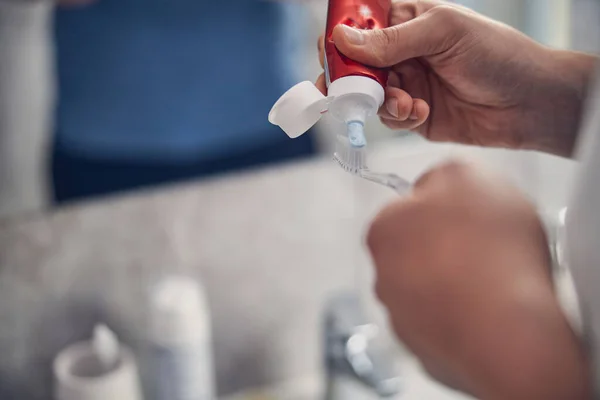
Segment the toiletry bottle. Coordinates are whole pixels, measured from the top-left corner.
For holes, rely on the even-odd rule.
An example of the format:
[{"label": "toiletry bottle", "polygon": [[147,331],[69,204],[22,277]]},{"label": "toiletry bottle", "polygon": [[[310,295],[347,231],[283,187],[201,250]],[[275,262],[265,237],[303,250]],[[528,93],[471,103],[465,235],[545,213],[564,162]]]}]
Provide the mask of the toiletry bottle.
[{"label": "toiletry bottle", "polygon": [[366,30],[386,28],[389,23],[389,14],[391,7],[391,0],[329,0],[327,24],[325,38],[325,70],[328,95],[324,96],[310,81],[300,83],[289,90],[276,102],[269,115],[270,122],[281,127],[292,138],[299,137],[314,125],[327,110],[336,119],[347,124],[357,122],[363,125],[369,116],[375,115],[384,102],[388,71],[363,65],[344,56],[336,47],[332,37],[334,28],[341,23],[355,28]]},{"label": "toiletry bottle", "polygon": [[99,325],[95,328],[92,340],[75,343],[62,350],[54,360],[53,369],[55,384],[54,400],[105,400],[109,399],[128,400],[139,400],[143,399],[137,364],[132,350],[119,342],[117,337],[106,325]]},{"label": "toiletry bottle", "polygon": [[194,280],[188,277],[172,276],[159,281],[151,295],[151,341],[153,349],[153,364],[156,375],[154,381],[156,385],[157,400],[211,400],[216,398],[214,379],[214,373],[209,309],[201,286]]}]

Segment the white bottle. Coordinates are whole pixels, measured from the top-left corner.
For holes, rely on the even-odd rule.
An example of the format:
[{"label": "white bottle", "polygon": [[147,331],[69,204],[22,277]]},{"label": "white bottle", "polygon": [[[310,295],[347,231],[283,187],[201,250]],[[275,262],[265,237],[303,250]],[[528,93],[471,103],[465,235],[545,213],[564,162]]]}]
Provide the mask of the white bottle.
[{"label": "white bottle", "polygon": [[59,400],[103,400],[108,399],[131,400],[142,400],[142,389],[140,384],[137,364],[132,350],[121,344],[115,334],[106,325],[99,325],[95,328],[92,340],[75,343],[60,352],[54,361],[53,368],[55,383],[55,389],[54,399]]},{"label": "white bottle", "polygon": [[216,398],[215,390],[210,319],[209,309],[202,289],[196,281],[190,278],[178,276],[171,276],[160,281],[153,291],[151,298],[151,339],[153,347],[157,400],[211,400]]}]

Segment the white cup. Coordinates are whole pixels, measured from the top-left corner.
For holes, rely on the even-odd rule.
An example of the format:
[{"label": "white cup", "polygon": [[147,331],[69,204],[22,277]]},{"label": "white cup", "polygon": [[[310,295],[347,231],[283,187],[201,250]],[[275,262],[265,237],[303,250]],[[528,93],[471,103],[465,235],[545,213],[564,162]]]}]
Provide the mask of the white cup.
[{"label": "white cup", "polygon": [[90,342],[81,342],[69,346],[58,355],[54,361],[53,367],[55,383],[55,400],[142,400],[142,394],[139,379],[138,369],[132,352],[128,348],[121,346],[119,360],[116,366],[109,371],[105,371]]}]

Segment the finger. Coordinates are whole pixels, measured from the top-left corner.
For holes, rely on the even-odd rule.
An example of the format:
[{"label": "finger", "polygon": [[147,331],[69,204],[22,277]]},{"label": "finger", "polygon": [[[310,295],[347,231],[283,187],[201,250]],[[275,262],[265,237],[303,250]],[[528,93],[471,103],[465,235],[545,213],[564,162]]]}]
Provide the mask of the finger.
[{"label": "finger", "polygon": [[417,126],[421,125],[427,121],[430,115],[430,107],[428,103],[422,99],[414,99],[414,106],[413,111],[409,119],[414,121],[418,124]]},{"label": "finger", "polygon": [[324,74],[321,74],[318,78],[315,84],[318,90],[326,96],[327,96],[327,90],[325,76]]},{"label": "finger", "polygon": [[399,76],[396,72],[392,71],[390,71],[388,75],[388,78],[387,85],[393,87],[397,88],[401,88],[401,80]]},{"label": "finger", "polygon": [[464,6],[458,4],[440,0],[398,0],[393,3],[390,12],[390,26],[401,24],[409,21],[437,6],[447,6],[460,9],[466,12],[475,13],[474,11]]},{"label": "finger", "polygon": [[398,1],[393,3],[390,13],[390,26],[397,25],[407,22],[413,19],[434,7],[443,4],[442,2],[438,1],[412,0],[408,1]]},{"label": "finger", "polygon": [[317,46],[318,44],[319,60],[320,64],[323,69],[324,67],[324,60],[325,56],[324,43],[324,35],[321,35],[318,40]]},{"label": "finger", "polygon": [[431,102],[429,86],[429,80],[427,76],[426,68],[417,60],[414,59],[403,62],[393,68],[398,77],[398,81],[401,83],[400,87],[408,93],[414,98],[421,98],[427,102]]},{"label": "finger", "polygon": [[413,99],[413,107],[410,115],[407,120],[401,121],[395,118],[390,118],[386,116],[380,116],[382,123],[392,130],[408,130],[415,131],[421,134],[420,128],[424,126],[430,114],[430,107],[423,99]]},{"label": "finger", "polygon": [[334,28],[333,35],[333,40],[338,49],[349,58],[372,66],[386,68],[412,58],[427,56],[444,52],[450,49],[471,31],[468,22],[467,14],[457,7],[445,6],[436,6],[408,22],[385,29],[365,30],[359,30],[346,25],[339,25]]},{"label": "finger", "polygon": [[405,118],[399,118],[391,115],[388,109],[388,105],[393,99],[386,100],[386,104],[382,108],[379,113],[380,118],[389,122],[398,124],[404,127],[422,123],[429,117],[430,109],[428,104],[423,99],[415,99],[409,96],[411,99],[411,107],[406,111]]},{"label": "finger", "polygon": [[395,119],[399,121],[405,121],[410,117],[413,110],[413,98],[404,90],[394,87],[388,86],[386,89],[386,98],[385,102],[379,111],[379,117],[390,119]]},{"label": "finger", "polygon": [[394,3],[390,12],[390,26],[398,25],[409,21],[417,17],[415,10],[415,3],[411,2],[410,4],[406,3]]}]

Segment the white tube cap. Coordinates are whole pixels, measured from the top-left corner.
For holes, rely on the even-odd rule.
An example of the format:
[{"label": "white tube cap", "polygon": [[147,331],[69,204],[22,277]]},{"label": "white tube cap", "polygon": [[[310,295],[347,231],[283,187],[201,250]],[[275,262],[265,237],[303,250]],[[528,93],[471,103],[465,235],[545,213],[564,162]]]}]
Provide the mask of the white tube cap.
[{"label": "white tube cap", "polygon": [[329,110],[336,119],[346,122],[350,119],[358,118],[360,120],[375,114],[384,101],[385,92],[382,86],[376,81],[370,78],[362,76],[347,76],[334,81],[328,88],[329,97],[324,96],[311,81],[301,82],[290,89],[275,103],[269,115],[269,121],[273,124],[278,126],[291,138],[296,138],[302,135],[318,122],[324,113]]},{"label": "white tube cap", "polygon": [[297,138],[307,131],[319,121],[323,113],[327,111],[328,99],[316,87],[311,81],[305,81],[296,85],[287,91],[276,103],[272,108],[269,117],[269,122],[280,127],[291,138]]}]

